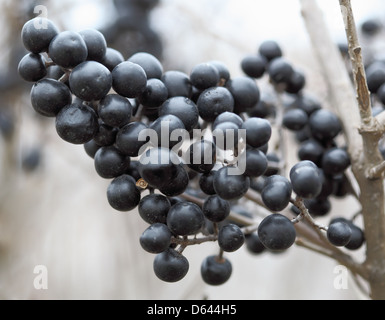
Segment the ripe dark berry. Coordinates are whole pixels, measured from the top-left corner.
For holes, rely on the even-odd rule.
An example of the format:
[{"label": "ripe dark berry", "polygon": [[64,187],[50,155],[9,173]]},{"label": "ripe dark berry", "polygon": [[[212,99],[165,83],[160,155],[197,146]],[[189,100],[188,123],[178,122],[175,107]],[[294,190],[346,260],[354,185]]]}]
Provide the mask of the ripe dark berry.
[{"label": "ripe dark berry", "polygon": [[342,131],[342,127],[340,121],[336,115],[328,110],[323,109],[314,112],[310,117],[309,124],[312,134],[315,138],[321,141],[329,141],[335,138]]},{"label": "ripe dark berry", "polygon": [[158,189],[168,185],[173,181],[178,173],[178,165],[180,164],[180,160],[178,156],[172,151],[168,149],[164,148],[153,148],[146,151],[141,157],[139,161],[139,165],[138,169],[140,174],[142,178],[146,181],[153,187]]},{"label": "ripe dark berry", "polygon": [[106,124],[111,126],[120,128],[129,123],[132,115],[132,111],[133,107],[128,99],[116,94],[111,94],[106,96],[100,101],[98,109],[98,113],[102,121]]},{"label": "ripe dark berry", "polygon": [[189,268],[189,263],[187,259],[180,253],[173,249],[169,249],[157,255],[154,260],[153,267],[155,274],[159,279],[163,281],[172,283],[177,282],[181,280],[185,277],[188,272]]},{"label": "ripe dark berry", "polygon": [[302,161],[293,167],[290,172],[290,179],[292,184],[293,190],[298,196],[306,199],[315,198],[321,193],[322,189],[322,178],[320,175],[318,167],[314,163],[310,161]]},{"label": "ripe dark berry", "polygon": [[348,224],[343,222],[335,222],[331,224],[330,224],[327,231],[327,237],[331,244],[338,247],[343,247],[347,245],[351,239],[352,235],[352,230]]},{"label": "ripe dark berry", "polygon": [[98,132],[94,135],[93,139],[98,145],[103,146],[110,146],[114,144],[116,139],[116,137],[118,130],[117,128],[111,127],[103,123],[100,123],[99,126]]},{"label": "ripe dark berry", "polygon": [[216,125],[215,130],[214,128],[213,135],[214,141],[217,147],[221,150],[233,150],[238,147],[240,138],[240,129],[236,123],[227,121],[229,122],[222,122]]},{"label": "ripe dark berry", "polygon": [[21,77],[26,81],[31,82],[35,82],[40,80],[47,75],[47,70],[45,66],[44,58],[40,54],[36,54],[30,53],[23,57],[18,66],[18,72]]},{"label": "ripe dark berry", "polygon": [[121,63],[124,62],[124,58],[122,54],[118,51],[112,48],[108,48],[107,47],[105,56],[99,61],[101,63],[106,67],[112,72],[115,67]]},{"label": "ripe dark berry", "polygon": [[87,46],[82,36],[78,33],[71,31],[65,31],[60,33],[54,38],[50,44],[49,49],[49,55],[53,62],[61,67],[71,69],[75,67],[86,60],[88,55],[88,51]]},{"label": "ripe dark berry", "polygon": [[226,252],[234,252],[241,248],[243,245],[245,241],[245,237],[241,229],[237,225],[233,224],[229,224],[224,226],[219,230],[218,239],[218,243],[221,249]]},{"label": "ripe dark berry", "polygon": [[195,103],[191,100],[185,97],[174,97],[165,101],[159,110],[159,116],[170,115],[170,114],[176,116],[181,119],[184,124],[186,130],[190,131],[196,127],[198,123],[199,119],[199,114],[198,109]]},{"label": "ripe dark berry", "polygon": [[[150,125],[150,129],[155,131],[157,139],[152,138],[150,142],[157,146],[171,149],[177,145],[184,136],[185,132],[185,128],[183,123],[181,119],[174,115],[170,114],[171,115],[166,115],[162,116],[157,119]],[[158,141],[152,141],[156,140]]]},{"label": "ripe dark berry", "polygon": [[57,28],[52,21],[45,18],[40,18],[38,17],[28,21],[24,25],[21,34],[22,40],[24,45],[27,50],[33,53],[37,53],[46,52],[52,40],[59,32]]},{"label": "ripe dark berry", "polygon": [[146,88],[145,90],[139,98],[140,103],[146,108],[151,109],[156,109],[158,108],[167,100],[168,96],[168,92],[167,88],[161,80],[157,79],[149,79],[147,82]]},{"label": "ripe dark berry", "polygon": [[229,200],[234,200],[242,198],[247,192],[250,187],[250,178],[240,174],[240,173],[236,168],[232,167],[223,167],[216,172],[213,185],[216,192],[222,199]]},{"label": "ripe dark berry", "polygon": [[112,72],[113,84],[113,88],[116,92],[122,96],[129,98],[134,98],[138,97],[145,91],[147,84],[147,77],[145,72],[143,68],[137,64],[127,61],[123,62],[116,66]]},{"label": "ripe dark berry", "polygon": [[360,228],[351,221],[348,220],[344,218],[334,218],[329,224],[333,224],[337,222],[340,222],[348,224],[352,231],[352,235],[350,240],[348,244],[344,246],[346,248],[353,251],[358,250],[362,247],[365,242],[365,237],[364,233],[361,228]]},{"label": "ripe dark berry", "polygon": [[267,158],[264,153],[256,149],[250,149],[246,150],[246,168],[245,175],[246,175],[250,177],[258,177],[263,175],[266,171],[268,166],[268,162]]},{"label": "ripe dark berry", "polygon": [[212,195],[216,194],[216,192],[214,188],[214,179],[216,172],[217,171],[211,171],[210,173],[206,174],[204,174],[200,177],[199,182],[200,189],[206,194],[208,195]]},{"label": "ripe dark berry", "polygon": [[251,118],[246,120],[241,128],[246,130],[246,138],[247,144],[254,148],[258,148],[268,143],[271,137],[272,133],[272,129],[269,121],[264,119],[258,118]]},{"label": "ripe dark berry", "polygon": [[177,167],[177,173],[175,177],[171,183],[167,185],[165,185],[159,188],[159,191],[163,193],[165,195],[169,197],[175,197],[180,195],[184,193],[188,187],[190,180],[189,181],[189,176],[184,166],[180,165],[178,166]]},{"label": "ripe dark berry", "polygon": [[201,140],[192,144],[187,152],[187,160],[188,167],[199,173],[209,173],[213,168],[216,163],[216,147],[214,143],[206,140]]},{"label": "ripe dark berry", "polygon": [[279,84],[283,83],[288,84],[292,78],[294,73],[294,70],[291,64],[283,58],[277,58],[273,60],[272,60],[268,68],[268,73],[270,77],[271,81],[272,81],[277,84]]},{"label": "ripe dark berry", "polygon": [[295,70],[292,76],[287,84],[285,91],[292,94],[297,94],[304,88],[306,84],[306,80],[305,76],[302,72]]},{"label": "ripe dark berry", "polygon": [[157,254],[161,253],[165,251],[170,247],[171,241],[172,233],[165,224],[155,223],[146,229],[143,233],[140,238],[140,244],[142,248],[146,251],[150,253]]},{"label": "ripe dark berry", "polygon": [[55,117],[59,113],[61,109],[68,105],[72,103],[72,96],[70,91],[67,86],[60,82],[52,79],[43,79],[34,84],[31,91],[31,102],[33,107],[35,111],[41,115],[48,117]]},{"label": "ripe dark berry", "polygon": [[127,175],[123,175],[114,179],[110,184],[107,190],[107,197],[108,201],[112,208],[119,211],[123,212],[130,211],[137,207],[141,199],[141,195],[140,192],[136,186],[136,182],[131,176]]},{"label": "ripe dark berry", "polygon": [[232,266],[230,262],[225,258],[219,258],[216,256],[211,256],[206,258],[203,262],[201,266],[201,275],[204,282],[208,284],[213,286],[217,286],[221,285],[225,283],[230,279],[232,272]]},{"label": "ripe dark berry", "polygon": [[160,194],[150,194],[141,199],[138,208],[139,213],[142,219],[149,224],[160,223],[166,224],[167,220],[167,214],[171,207],[170,200],[169,202],[168,198]]},{"label": "ripe dark berry", "polygon": [[204,203],[203,208],[202,210],[206,218],[213,222],[221,222],[227,218],[229,216],[230,212],[230,205],[228,201],[221,199],[218,195],[214,195],[207,198]]},{"label": "ripe dark berry", "polygon": [[113,146],[103,147],[99,149],[95,156],[94,163],[96,171],[101,178],[110,179],[121,176],[123,174],[124,174],[129,167],[130,163],[130,158],[122,154]]},{"label": "ripe dark berry", "polygon": [[266,248],[272,251],[281,251],[289,249],[294,243],[296,238],[296,231],[291,221],[286,217],[282,215],[278,214],[274,214],[265,218],[260,224],[258,230],[258,235],[261,241]]},{"label": "ripe dark berry", "polygon": [[140,142],[139,135],[149,128],[143,122],[132,122],[122,127],[119,131],[116,138],[116,148],[122,153],[131,157],[136,157],[140,155],[140,149],[149,141],[145,140]]},{"label": "ripe dark berry", "polygon": [[307,160],[311,161],[317,165],[320,165],[325,149],[324,148],[319,142],[314,139],[309,139],[302,143],[298,151],[298,156],[301,161]]},{"label": "ripe dark berry", "polygon": [[203,63],[194,67],[191,72],[190,77],[191,82],[193,86],[194,86],[200,90],[204,90],[218,85],[220,78],[218,70],[212,65],[207,63]]},{"label": "ripe dark berry", "polygon": [[264,74],[265,73],[268,62],[266,58],[264,56],[260,55],[251,55],[246,57],[242,60],[241,65],[243,72],[248,76],[254,78],[261,78]]},{"label": "ripe dark berry", "polygon": [[315,217],[323,217],[330,213],[332,206],[331,208],[331,203],[329,199],[325,198],[316,198],[314,199],[309,199],[305,200],[305,204],[311,215]]},{"label": "ripe dark berry", "polygon": [[307,113],[301,109],[297,108],[296,108],[289,110],[284,114],[283,119],[283,125],[290,130],[294,131],[298,131],[303,129],[307,124],[309,119]]},{"label": "ripe dark berry", "polygon": [[349,155],[344,149],[338,148],[332,148],[325,152],[325,153],[322,160],[322,168],[325,174],[330,176],[339,174],[344,172],[350,165],[350,159]]},{"label": "ripe dark berry", "polygon": [[223,62],[219,61],[210,61],[209,64],[213,65],[217,70],[219,74],[220,78],[220,80],[224,85],[230,78],[230,72],[226,65]]},{"label": "ripe dark berry", "polygon": [[248,250],[250,253],[258,255],[266,251],[266,248],[261,241],[259,237],[257,232],[256,232],[249,235],[246,235],[245,242],[246,240],[246,246]]},{"label": "ripe dark berry", "polygon": [[94,140],[90,140],[90,141],[84,144],[84,148],[86,152],[87,155],[93,159],[94,159],[95,155],[100,148],[101,148],[101,146],[97,144]]},{"label": "ripe dark berry", "polygon": [[270,177],[265,181],[265,185],[262,191],[262,199],[265,205],[271,210],[277,212],[284,210],[289,204],[292,192],[292,187],[290,182],[284,177],[275,175]]},{"label": "ripe dark berry", "polygon": [[198,100],[197,105],[201,118],[208,122],[212,122],[221,114],[225,112],[233,112],[234,108],[234,99],[230,92],[226,88],[222,87],[213,87],[206,90],[201,93]]},{"label": "ripe dark berry", "polygon": [[253,107],[259,102],[260,98],[260,92],[259,88],[253,79],[246,77],[239,77],[231,79],[227,82],[226,87],[230,92],[233,96],[234,100],[234,113],[240,113],[245,112]]},{"label": "ripe dark berry", "polygon": [[75,144],[83,144],[91,140],[97,132],[99,127],[97,116],[93,109],[85,105],[72,104],[63,108],[58,114],[56,118],[56,129],[59,136],[64,140],[70,143]]},{"label": "ripe dark berry", "polygon": [[148,79],[161,79],[161,78],[163,74],[163,67],[159,60],[154,56],[151,54],[144,52],[140,52],[135,54],[128,59],[128,61],[135,63],[141,66],[144,70]]},{"label": "ripe dark berry", "polygon": [[107,50],[107,44],[105,38],[103,34],[97,30],[93,29],[86,29],[79,32],[79,33],[83,38],[86,44],[88,52],[87,60],[91,60],[100,62],[101,61],[102,61],[106,54]]},{"label": "ripe dark berry", "polygon": [[164,73],[161,79],[163,83],[164,83],[168,90],[169,98],[174,97],[180,97],[178,96],[190,98],[192,93],[192,85],[189,76],[183,72],[170,70]]},{"label": "ripe dark berry", "polygon": [[268,40],[269,41],[264,41],[260,46],[258,52],[263,56],[269,61],[271,61],[276,58],[282,57],[283,53],[282,54],[282,50],[279,45],[276,41]]},{"label": "ripe dark berry", "polygon": [[170,230],[176,235],[185,236],[197,234],[200,231],[204,224],[204,216],[202,210],[196,204],[189,202],[181,202],[172,206],[168,213],[167,218],[167,224]]},{"label": "ripe dark berry", "polygon": [[230,122],[235,124],[239,128],[241,128],[244,122],[241,117],[240,118],[237,114],[230,112],[225,112],[218,115],[213,124],[213,130],[215,130],[218,125],[225,122]]},{"label": "ripe dark berry", "polygon": [[87,61],[80,64],[74,68],[70,76],[69,81],[70,87],[72,92],[79,98],[85,101],[94,101],[103,99],[107,95],[111,88],[112,84],[112,77],[110,71],[106,67],[99,63],[94,61]]}]

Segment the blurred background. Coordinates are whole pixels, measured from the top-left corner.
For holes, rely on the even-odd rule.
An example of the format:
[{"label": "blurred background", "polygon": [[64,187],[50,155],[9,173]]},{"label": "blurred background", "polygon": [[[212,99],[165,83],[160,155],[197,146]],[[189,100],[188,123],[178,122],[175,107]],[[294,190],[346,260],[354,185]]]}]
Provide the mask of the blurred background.
[{"label": "blurred background", "polygon": [[[109,181],[102,180],[95,172],[92,159],[86,155],[82,146],[69,145],[57,136],[53,120],[42,119],[32,109],[29,98],[30,85],[23,82],[17,73],[18,62],[25,53],[20,40],[20,30],[25,22],[36,15],[33,10],[36,5],[44,5],[48,10],[48,18],[54,21],[62,31],[96,28],[104,33],[110,47],[120,50],[126,59],[139,50],[150,52],[161,60],[166,70],[179,70],[189,73],[196,63],[219,59],[228,66],[233,76],[242,75],[240,61],[244,56],[255,53],[261,41],[273,39],[280,43],[287,58],[307,75],[307,90],[322,101],[326,99],[324,87],[301,16],[299,0],[199,0],[191,1],[169,0],[91,0],[22,0],[18,1],[0,0],[0,6],[3,12],[0,63],[0,299],[285,299],[359,299],[364,298],[351,280],[347,290],[336,290],[333,285],[336,277],[335,262],[299,248],[292,248],[287,253],[278,255],[266,254],[254,258],[244,248],[228,257],[233,265],[233,276],[227,284],[219,288],[206,286],[200,278],[200,264],[205,257],[216,252],[216,246],[209,244],[187,249],[185,253],[190,262],[190,273],[181,283],[169,284],[158,281],[152,270],[153,256],[144,252],[139,246],[139,237],[146,227],[135,211],[125,214],[117,213],[107,204],[106,191]],[[358,25],[370,19],[378,20],[380,27],[385,20],[385,2],[380,0],[352,0]],[[338,0],[321,0],[320,4],[336,44],[344,44],[344,33]],[[381,53],[385,45],[384,32],[382,28],[374,35],[361,34],[367,61]],[[36,290],[34,286],[34,267],[42,264],[48,269],[48,290]],[[350,198],[336,201],[332,214],[352,216],[357,206]],[[357,252],[357,257],[362,260],[363,252]]]}]

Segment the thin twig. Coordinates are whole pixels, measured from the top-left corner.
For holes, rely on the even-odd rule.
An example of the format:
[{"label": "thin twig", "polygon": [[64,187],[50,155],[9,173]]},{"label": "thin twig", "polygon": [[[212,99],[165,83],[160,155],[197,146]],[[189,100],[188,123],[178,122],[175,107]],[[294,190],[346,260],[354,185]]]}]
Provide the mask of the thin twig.
[{"label": "thin twig", "polygon": [[370,169],[368,175],[369,179],[378,179],[382,178],[385,171],[385,161],[380,164]]}]

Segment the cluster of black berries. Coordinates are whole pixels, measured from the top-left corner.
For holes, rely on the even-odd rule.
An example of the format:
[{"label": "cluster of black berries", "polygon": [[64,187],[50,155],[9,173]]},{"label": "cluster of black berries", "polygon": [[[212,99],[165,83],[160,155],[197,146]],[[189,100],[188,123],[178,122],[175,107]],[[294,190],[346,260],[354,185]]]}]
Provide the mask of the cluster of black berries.
[{"label": "cluster of black berries", "polygon": [[[27,22],[22,31],[22,42],[30,52],[19,63],[19,73],[27,81],[35,82],[31,91],[32,106],[40,115],[56,118],[56,130],[61,139],[74,144],[83,144],[88,155],[94,159],[96,172],[103,178],[112,180],[107,191],[107,199],[111,206],[118,211],[130,211],[137,207],[142,219],[150,225],[140,238],[140,243],[145,251],[155,254],[154,272],[162,281],[173,282],[181,280],[188,272],[189,264],[183,252],[187,246],[210,241],[218,241],[220,253],[205,259],[201,267],[202,278],[210,285],[221,285],[229,279],[232,269],[230,261],[224,256],[224,252],[235,252],[246,243],[251,252],[259,253],[266,249],[277,252],[290,248],[296,240],[294,221],[279,213],[288,207],[293,191],[311,207],[312,202],[323,202],[331,193],[328,182],[340,179],[349,165],[349,158],[343,148],[337,148],[333,139],[340,133],[341,127],[336,116],[309,103],[301,93],[305,85],[305,77],[285,60],[277,43],[268,40],[260,46],[258,55],[245,58],[241,63],[246,76],[232,78],[226,66],[217,60],[196,65],[190,74],[178,71],[164,71],[161,62],[149,53],[139,52],[125,60],[119,51],[109,48],[104,37],[100,32],[90,29],[78,32],[60,31],[48,19],[34,19]],[[266,75],[275,86],[296,97],[295,103],[285,109],[283,124],[293,130],[308,130],[307,146],[301,148],[301,162],[292,168],[289,180],[272,167],[268,152],[268,145],[272,135],[272,128],[268,117],[274,114],[272,107],[262,100],[256,79]],[[256,233],[249,234],[241,225],[232,223],[231,211],[256,183],[257,179],[264,179],[260,191],[264,204],[273,213],[261,222]],[[340,219],[330,226],[329,239],[336,245],[351,244],[354,224]],[[341,235],[348,241],[339,242]],[[351,231],[347,237],[345,231]]]}]

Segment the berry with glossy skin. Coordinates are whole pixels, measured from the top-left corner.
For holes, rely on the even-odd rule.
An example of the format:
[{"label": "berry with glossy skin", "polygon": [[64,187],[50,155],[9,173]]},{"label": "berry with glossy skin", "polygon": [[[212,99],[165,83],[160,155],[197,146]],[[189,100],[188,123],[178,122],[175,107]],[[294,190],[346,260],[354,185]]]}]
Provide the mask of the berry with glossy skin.
[{"label": "berry with glossy skin", "polygon": [[306,84],[306,80],[305,75],[301,72],[297,70],[294,70],[294,72],[286,86],[285,91],[292,94],[298,94],[304,88]]},{"label": "berry with glossy skin", "polygon": [[163,67],[161,63],[156,57],[151,54],[144,52],[140,52],[135,54],[128,59],[128,61],[135,63],[141,66],[144,70],[147,76],[147,79],[151,79],[155,78],[160,80],[163,74]]},{"label": "berry with glossy skin", "polygon": [[213,130],[215,130],[218,125],[225,122],[231,122],[238,126],[240,129],[242,126],[244,121],[243,121],[241,117],[240,117],[236,114],[232,112],[225,112],[218,115],[213,124]]},{"label": "berry with glossy skin", "polygon": [[259,88],[253,79],[246,77],[239,77],[231,79],[227,82],[226,87],[230,92],[233,96],[234,100],[234,113],[240,113],[245,112],[253,107],[259,102],[260,98],[260,92]]},{"label": "berry with glossy skin", "polygon": [[223,221],[229,216],[230,212],[230,205],[228,201],[221,199],[218,195],[214,195],[209,197],[204,201],[203,208],[202,210],[206,218],[213,222],[217,222],[218,223]]},{"label": "berry with glossy skin", "polygon": [[139,156],[140,150],[148,141],[147,140],[141,141],[138,138],[141,133],[148,129],[148,126],[141,122],[132,122],[122,127],[119,131],[116,137],[116,148],[122,153],[131,157],[135,157]]},{"label": "berry with glossy skin", "polygon": [[101,146],[97,144],[94,140],[90,140],[90,141],[84,144],[84,148],[87,155],[93,159],[94,159],[95,155],[97,152],[101,147]]},{"label": "berry with glossy skin", "polygon": [[277,59],[272,60],[268,68],[268,73],[272,81],[277,84],[285,83],[285,84],[289,83],[293,76],[294,72],[294,70],[292,66],[286,59],[282,58],[275,58]]},{"label": "berry with glossy skin", "polygon": [[184,73],[179,71],[172,70],[164,73],[161,79],[167,88],[168,92],[169,98],[174,97],[185,97],[190,98],[192,93],[192,85],[190,79],[188,75]]},{"label": "berry with glossy skin", "polygon": [[333,222],[333,223],[329,225],[327,232],[327,237],[330,243],[338,247],[342,247],[346,246],[350,242],[352,235],[352,230],[349,225],[349,224],[342,222]]},{"label": "berry with glossy skin", "polygon": [[249,176],[250,177],[258,177],[263,175],[266,171],[268,167],[268,162],[267,158],[265,154],[259,150],[255,149],[249,149],[247,150],[246,151],[246,168],[245,175]]},{"label": "berry with glossy skin", "polygon": [[165,224],[167,221],[167,214],[171,207],[170,200],[169,202],[168,198],[160,194],[150,194],[141,199],[138,207],[138,211],[142,219],[146,222],[150,224],[159,223]]},{"label": "berry with glossy skin", "polygon": [[225,283],[230,279],[232,272],[232,266],[229,260],[225,258],[219,258],[216,256],[208,256],[203,262],[201,266],[201,275],[204,282],[210,285],[215,286],[219,286]]},{"label": "berry with glossy skin", "polygon": [[194,102],[188,98],[184,97],[174,97],[165,101],[159,110],[159,116],[172,115],[176,116],[181,119],[184,124],[186,130],[190,132],[192,130],[197,126],[199,119],[199,113],[198,108]]},{"label": "berry with glossy skin", "polygon": [[250,178],[240,174],[237,168],[231,167],[223,167],[216,172],[213,185],[216,192],[222,199],[229,200],[236,200],[242,198],[247,192],[250,187]]},{"label": "berry with glossy skin", "polygon": [[21,34],[22,40],[24,45],[27,50],[33,53],[37,53],[46,52],[52,40],[59,32],[57,28],[52,21],[45,18],[38,17],[28,21],[24,25]]},{"label": "berry with glossy skin", "polygon": [[94,163],[96,171],[101,178],[110,179],[118,177],[122,175],[126,172],[129,167],[130,163],[130,158],[122,154],[113,146],[109,146],[107,147],[103,147],[98,150],[95,156]]},{"label": "berry with glossy skin", "polygon": [[102,33],[95,29],[86,29],[79,32],[79,33],[83,38],[86,44],[88,52],[87,60],[91,60],[100,62],[101,61],[102,61],[106,54],[107,50],[107,44],[104,36]]},{"label": "berry with glossy skin", "polygon": [[44,58],[39,54],[35,54],[31,53],[24,56],[20,62],[18,66],[18,72],[21,77],[26,81],[31,82],[35,82],[40,80],[47,75],[47,70],[45,64]]},{"label": "berry with glossy skin", "polygon": [[262,199],[265,205],[272,211],[279,212],[285,209],[289,204],[292,192],[292,187],[290,181],[281,176],[275,175],[266,179],[264,187],[262,191]]},{"label": "berry with glossy skin", "polygon": [[155,131],[157,137],[157,141],[150,141],[156,146],[157,146],[171,149],[178,144],[183,137],[184,137],[185,129],[184,125],[181,119],[174,115],[171,114],[167,115],[161,116],[150,125],[150,129]]},{"label": "berry with glossy skin", "polygon": [[283,125],[290,130],[294,131],[298,131],[301,130],[308,124],[309,118],[307,114],[304,110],[298,108],[294,108],[294,109],[289,110],[284,114],[283,119]]},{"label": "berry with glossy skin", "polygon": [[111,94],[106,96],[100,101],[98,109],[98,113],[101,119],[104,123],[113,127],[117,127],[119,128],[124,126],[129,123],[130,119],[131,119],[133,107],[128,99],[116,94]]},{"label": "berry with glossy skin", "polygon": [[176,204],[172,206],[168,213],[167,218],[167,225],[172,232],[177,235],[184,236],[192,235],[196,234],[200,231],[204,224],[204,216],[202,211],[200,207],[195,204],[190,202],[185,201]]},{"label": "berry with glossy skin", "polygon": [[136,208],[141,200],[141,196],[140,192],[136,186],[136,182],[131,176],[127,175],[121,175],[113,180],[110,184],[107,190],[107,197],[108,201],[112,208],[119,211],[125,212],[130,211]]},{"label": "berry with glossy skin", "polygon": [[253,107],[247,111],[248,117],[266,118],[271,115],[273,115],[276,108],[274,102],[267,99],[262,96],[261,100]]},{"label": "berry with glossy skin", "polygon": [[57,115],[55,124],[57,133],[62,139],[70,143],[75,144],[83,144],[91,140],[98,131],[99,126],[97,116],[93,109],[83,104],[79,105],[75,104],[71,104],[63,108]]},{"label": "berry with glossy skin", "polygon": [[264,74],[265,73],[268,62],[266,58],[264,56],[260,55],[251,55],[246,57],[242,59],[241,65],[243,72],[248,76],[254,78],[261,78]]},{"label": "berry with glossy skin", "polygon": [[98,132],[95,134],[93,139],[98,145],[103,146],[110,146],[114,144],[117,136],[118,129],[116,128],[111,127],[101,122],[100,121]]},{"label": "berry with glossy skin", "polygon": [[364,233],[361,228],[360,228],[351,221],[348,220],[344,218],[335,218],[329,223],[332,224],[338,222],[342,222],[348,224],[352,231],[352,234],[351,238],[349,242],[345,247],[349,250],[355,251],[360,249],[366,241]]},{"label": "berry with glossy skin", "polygon": [[112,79],[111,72],[104,66],[100,63],[93,61],[87,61],[80,64],[74,68],[70,76],[69,81],[70,87],[72,92],[79,98],[85,101],[95,101],[103,99],[107,95],[111,88],[112,84]]},{"label": "berry with glossy skin", "polygon": [[230,72],[226,65],[223,62],[219,61],[210,61],[209,64],[213,65],[217,70],[219,74],[220,80],[221,83],[225,84],[230,78],[231,77]]},{"label": "berry with glossy skin", "polygon": [[198,100],[197,105],[201,118],[208,122],[212,122],[221,114],[225,112],[233,112],[234,108],[234,99],[230,92],[226,88],[222,87],[213,87],[206,90],[201,93]]},{"label": "berry with glossy skin", "polygon": [[266,248],[261,241],[259,237],[257,232],[255,232],[249,235],[246,235],[245,240],[246,246],[248,251],[253,254],[258,255],[266,251]]},{"label": "berry with glossy skin", "polygon": [[203,63],[195,66],[192,70],[190,75],[190,79],[193,86],[194,86],[200,90],[204,90],[218,85],[220,78],[220,76],[218,70],[212,65],[208,63]]},{"label": "berry with glossy skin", "polygon": [[341,122],[335,114],[327,110],[323,109],[314,112],[310,117],[309,121],[309,125],[313,136],[318,140],[323,141],[329,141],[334,139],[342,130]]},{"label": "berry with glossy skin", "polygon": [[260,54],[266,58],[269,62],[276,58],[282,57],[283,53],[281,48],[277,42],[276,41],[268,40],[269,41],[264,41],[260,46],[258,50]]},{"label": "berry with glossy skin", "polygon": [[206,194],[208,195],[212,195],[216,194],[216,192],[214,188],[214,178],[216,174],[216,171],[211,171],[210,173],[206,174],[204,174],[200,177],[199,182],[200,189]]},{"label": "berry with glossy skin", "polygon": [[65,31],[58,34],[50,43],[48,52],[50,57],[54,63],[64,68],[72,69],[78,65],[86,60],[88,55],[88,51],[87,46],[82,36],[78,33],[71,31]]},{"label": "berry with glossy skin", "polygon": [[332,148],[325,152],[325,153],[322,160],[322,168],[325,174],[330,176],[340,174],[344,172],[350,165],[351,164],[349,154],[344,149],[338,148]]},{"label": "berry with glossy skin", "polygon": [[146,151],[140,158],[139,163],[138,170],[142,178],[151,186],[159,189],[168,185],[173,181],[178,173],[178,166],[181,162],[178,156],[172,151],[168,149],[164,148],[153,148]]},{"label": "berry with glossy skin", "polygon": [[172,233],[165,224],[155,223],[146,229],[143,233],[140,238],[140,244],[143,249],[148,252],[154,254],[158,254],[166,251],[169,247],[171,243]]},{"label": "berry with glossy skin", "polygon": [[188,167],[195,171],[199,173],[208,173],[212,170],[216,163],[216,147],[214,143],[206,140],[201,140],[196,142],[191,145],[187,152],[187,160]]},{"label": "berry with glossy skin", "polygon": [[268,143],[271,137],[272,133],[272,129],[269,121],[264,119],[258,118],[251,118],[243,122],[242,129],[246,130],[246,138],[247,144],[254,148],[258,148]]},{"label": "berry with glossy skin", "polygon": [[318,167],[314,163],[310,161],[302,161],[293,167],[290,172],[290,179],[292,184],[293,190],[299,197],[307,199],[315,198],[321,193],[323,184],[322,178],[320,175]]},{"label": "berry with glossy skin", "polygon": [[264,219],[259,226],[258,231],[258,235],[261,241],[266,248],[272,251],[281,251],[289,249],[294,243],[296,238],[296,231],[291,221],[286,217],[280,214],[272,214]]},{"label": "berry with glossy skin", "polygon": [[320,165],[323,155],[325,151],[324,147],[316,140],[314,139],[309,139],[302,143],[298,151],[298,156],[301,161],[307,160],[311,161],[317,165]]},{"label": "berry with glossy skin", "polygon": [[213,132],[214,143],[215,143],[217,147],[221,150],[233,150],[238,147],[240,138],[239,133],[240,133],[240,129],[237,124],[233,122],[227,121],[229,122],[222,122],[217,125],[216,126]]},{"label": "berry with glossy skin", "polygon": [[234,224],[229,224],[224,226],[219,230],[218,237],[218,243],[221,249],[226,252],[234,252],[241,248],[245,242],[245,238],[244,234],[240,228],[240,227]]},{"label": "berry with glossy skin", "polygon": [[61,109],[68,105],[72,103],[72,96],[70,91],[67,86],[60,82],[56,80],[50,79],[43,79],[34,84],[31,91],[31,102],[33,107],[35,111],[41,115],[48,117],[55,117],[59,113]]},{"label": "berry with glossy skin", "polygon": [[140,96],[145,90],[147,85],[147,77],[145,72],[143,68],[137,64],[127,61],[123,62],[116,66],[112,72],[113,84],[112,83],[113,88],[116,92],[122,96],[129,98],[136,98]]},{"label": "berry with glossy skin", "polygon": [[101,63],[106,67],[112,72],[114,68],[125,60],[122,54],[118,51],[112,48],[108,48],[107,47],[105,56],[99,61]]},{"label": "berry with glossy skin", "polygon": [[185,277],[188,272],[189,268],[189,263],[187,259],[180,253],[173,249],[169,249],[157,255],[154,260],[153,267],[155,274],[160,280],[171,283],[177,282],[181,280]]},{"label": "berry with glossy skin", "polygon": [[145,90],[139,98],[140,103],[146,108],[151,109],[156,109],[158,108],[167,100],[168,96],[168,92],[167,88],[161,80],[157,79],[149,79],[147,82],[146,88]]},{"label": "berry with glossy skin", "polygon": [[167,196],[169,197],[173,197],[178,196],[184,193],[188,187],[190,180],[189,181],[189,176],[185,168],[181,165],[180,164],[177,168],[177,173],[171,184],[165,185],[158,189],[158,190]]},{"label": "berry with glossy skin", "polygon": [[315,217],[323,217],[329,214],[332,208],[330,200],[326,198],[316,198],[314,199],[309,199],[305,200],[305,204],[311,215]]}]

